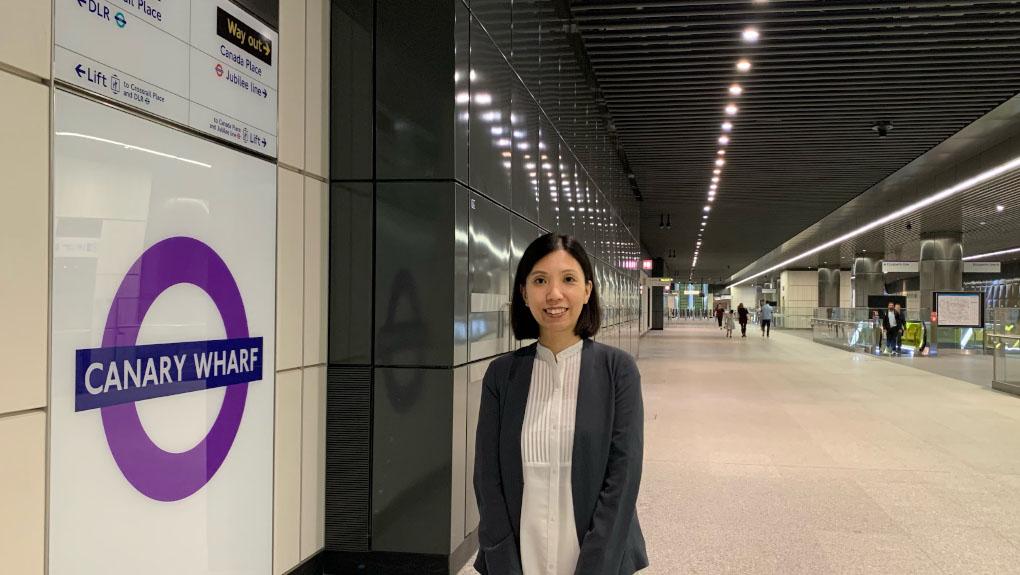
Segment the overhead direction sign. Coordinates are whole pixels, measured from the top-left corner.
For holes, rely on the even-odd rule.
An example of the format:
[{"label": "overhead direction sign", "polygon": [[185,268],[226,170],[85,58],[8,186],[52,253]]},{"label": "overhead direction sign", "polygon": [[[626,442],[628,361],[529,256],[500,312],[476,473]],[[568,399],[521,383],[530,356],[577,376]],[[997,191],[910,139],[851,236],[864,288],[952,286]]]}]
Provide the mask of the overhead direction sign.
[{"label": "overhead direction sign", "polygon": [[1001,273],[1001,262],[963,262],[963,273]]},{"label": "overhead direction sign", "polygon": [[919,262],[909,262],[905,261],[901,262],[893,261],[882,261],[882,269],[883,273],[917,273],[919,270]]},{"label": "overhead direction sign", "polygon": [[58,79],[104,97],[272,157],[277,155],[278,34],[228,0],[197,0],[174,2],[147,0],[102,1],[96,0],[57,0],[55,16],[55,74]]}]

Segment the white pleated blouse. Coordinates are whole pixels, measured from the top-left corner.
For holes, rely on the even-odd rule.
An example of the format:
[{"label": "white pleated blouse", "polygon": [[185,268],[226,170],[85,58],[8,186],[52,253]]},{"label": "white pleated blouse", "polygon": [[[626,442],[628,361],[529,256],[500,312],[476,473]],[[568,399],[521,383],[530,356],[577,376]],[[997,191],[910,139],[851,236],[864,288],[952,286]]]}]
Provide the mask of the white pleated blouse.
[{"label": "white pleated blouse", "polygon": [[521,558],[524,575],[573,575],[580,552],[573,509],[571,477],[572,451],[583,340],[555,355],[547,348],[538,343],[521,437],[524,484],[521,521]]}]

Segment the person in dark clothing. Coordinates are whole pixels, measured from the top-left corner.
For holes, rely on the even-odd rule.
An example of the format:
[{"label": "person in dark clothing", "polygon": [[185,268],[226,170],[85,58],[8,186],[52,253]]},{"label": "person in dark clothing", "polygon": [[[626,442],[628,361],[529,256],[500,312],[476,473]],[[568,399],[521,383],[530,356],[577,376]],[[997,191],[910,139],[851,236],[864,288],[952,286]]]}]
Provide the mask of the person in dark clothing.
[{"label": "person in dark clothing", "polygon": [[883,318],[883,329],[885,330],[887,351],[892,355],[897,355],[899,352],[899,341],[903,331],[904,322],[902,313],[890,302],[887,310]]},{"label": "person in dark clothing", "polygon": [[723,319],[725,312],[722,305],[717,305],[715,310],[715,314],[718,324],[719,328],[722,329],[723,327]]},{"label": "person in dark clothing", "polygon": [[902,338],[906,329],[906,316],[900,304],[894,304],[894,310],[898,317],[899,330],[896,336],[895,347],[897,355],[902,353]]},{"label": "person in dark clothing", "polygon": [[741,327],[741,333],[743,338],[746,338],[746,330],[749,317],[749,313],[747,308],[741,303],[739,303],[737,311],[738,317],[738,321]]},{"label": "person in dark clothing", "polygon": [[644,417],[640,372],[635,361],[628,353],[593,340],[601,324],[601,311],[592,263],[577,239],[552,233],[536,238],[523,253],[514,278],[509,324],[516,339],[538,341],[492,360],[482,380],[476,438],[473,482],[479,515],[478,553],[473,567],[482,575],[632,575],[650,565],[636,509],[643,464]]}]

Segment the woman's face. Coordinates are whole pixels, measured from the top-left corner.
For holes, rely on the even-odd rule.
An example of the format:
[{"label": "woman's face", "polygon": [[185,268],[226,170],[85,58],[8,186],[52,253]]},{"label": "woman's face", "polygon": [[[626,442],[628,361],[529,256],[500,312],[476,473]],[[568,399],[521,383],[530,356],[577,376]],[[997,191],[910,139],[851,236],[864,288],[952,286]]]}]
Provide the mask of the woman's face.
[{"label": "woman's face", "polygon": [[562,332],[573,332],[584,305],[588,302],[592,289],[592,283],[586,280],[579,263],[570,253],[564,250],[555,250],[544,257],[537,262],[526,279],[523,294],[525,302],[539,326],[540,334],[546,336]]}]

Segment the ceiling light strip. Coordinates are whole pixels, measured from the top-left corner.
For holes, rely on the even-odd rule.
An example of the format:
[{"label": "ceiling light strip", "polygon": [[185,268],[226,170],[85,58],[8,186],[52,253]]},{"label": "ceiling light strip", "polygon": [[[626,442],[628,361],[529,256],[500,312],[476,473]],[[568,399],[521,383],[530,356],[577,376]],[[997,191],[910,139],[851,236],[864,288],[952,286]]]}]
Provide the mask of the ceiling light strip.
[{"label": "ceiling light strip", "polygon": [[1013,253],[1020,252],[1020,247],[1014,248],[1003,250],[968,256],[961,259],[964,261],[968,261],[990,257]]},{"label": "ceiling light strip", "polygon": [[803,258],[814,254],[839,244],[885,224],[903,217],[931,205],[942,201],[1020,167],[1020,157],[1017,157],[996,167],[976,175],[924,199],[904,207],[881,218],[782,262],[763,271],[730,284],[728,288],[737,286],[776,270],[784,267]]}]

